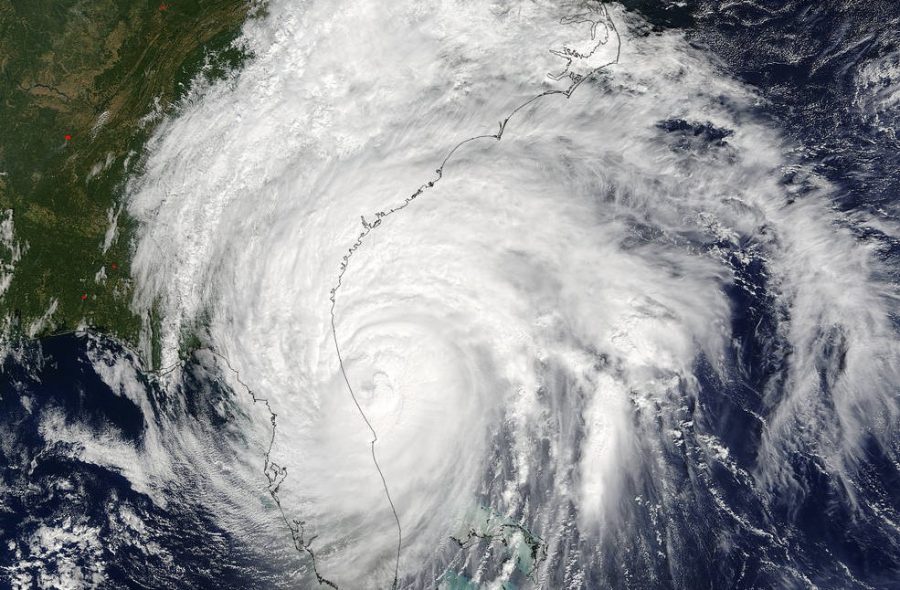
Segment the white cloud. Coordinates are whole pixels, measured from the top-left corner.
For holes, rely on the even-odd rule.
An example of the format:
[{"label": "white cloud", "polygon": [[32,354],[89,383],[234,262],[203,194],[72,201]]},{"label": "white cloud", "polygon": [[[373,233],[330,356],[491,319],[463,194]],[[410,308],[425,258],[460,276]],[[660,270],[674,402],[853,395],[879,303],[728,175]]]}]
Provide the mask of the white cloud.
[{"label": "white cloud", "polygon": [[[776,133],[747,114],[759,97],[720,73],[715,65],[676,34],[631,35],[623,12],[614,13],[623,37],[621,62],[567,100],[551,96],[518,115],[502,140],[470,143],[447,165],[442,181],[401,214],[385,219],[353,257],[337,300],[337,329],[349,376],[379,436],[378,455],[406,532],[402,572],[418,570],[484,492],[501,512],[527,511],[557,530],[565,502],[575,502],[584,530],[602,530],[614,513],[624,475],[661,460],[645,443],[697,390],[696,363],[702,354],[727,379],[725,347],[730,340],[730,304],[723,290],[737,273],[721,248],[764,263],[775,302],[783,312],[782,337],[794,348],[784,399],[776,402],[758,478],[784,482],[785,454],[801,445],[823,450],[838,473],[846,471],[867,428],[860,418],[872,409],[893,424],[897,405],[886,385],[897,382],[898,353],[890,320],[892,290],[875,279],[877,260],[847,233],[837,230],[822,189],[788,204],[789,189],[779,182],[791,150]],[[560,11],[543,2],[523,3],[511,9],[448,0],[426,9],[419,3],[271,3],[269,17],[246,25],[245,40],[257,55],[238,78],[204,90],[161,126],[152,144],[144,175],[131,188],[130,212],[143,223],[134,263],[140,309],[162,302],[164,366],[175,359],[183,329],[208,310],[210,339],[279,415],[274,457],[290,469],[281,494],[290,516],[306,519],[319,535],[320,571],[340,581],[367,579],[382,587],[392,574],[393,521],[371,460],[367,430],[342,382],[331,337],[329,298],[342,257],[361,231],[359,219],[397,205],[426,181],[453,144],[472,135],[492,133],[509,110],[546,87],[559,58],[546,50],[560,45]],[[799,436],[791,426],[798,417],[822,411],[818,367],[835,337],[847,348],[845,370],[830,385],[835,411]],[[679,150],[656,124],[675,119],[731,130],[726,146]],[[554,484],[539,506],[523,505],[519,491],[548,476]]]}]

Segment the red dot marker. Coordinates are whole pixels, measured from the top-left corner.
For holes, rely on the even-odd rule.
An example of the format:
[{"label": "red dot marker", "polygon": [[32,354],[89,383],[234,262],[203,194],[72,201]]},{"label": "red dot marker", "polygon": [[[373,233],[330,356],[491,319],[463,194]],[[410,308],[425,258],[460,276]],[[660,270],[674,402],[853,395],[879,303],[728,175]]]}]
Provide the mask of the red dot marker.
[{"label": "red dot marker", "polygon": [[115,263],[111,263],[111,266],[112,270],[116,270],[118,267],[119,266]]},{"label": "red dot marker", "polygon": [[81,299],[83,301],[87,299],[88,297],[89,296],[85,293],[86,294],[82,294]]},{"label": "red dot marker", "polygon": [[168,10],[169,6],[169,4],[166,4],[164,3],[159,5],[159,9],[160,11],[164,11]]},{"label": "red dot marker", "polygon": [[64,137],[65,141],[70,141],[72,138],[73,137],[69,134],[66,134]]}]

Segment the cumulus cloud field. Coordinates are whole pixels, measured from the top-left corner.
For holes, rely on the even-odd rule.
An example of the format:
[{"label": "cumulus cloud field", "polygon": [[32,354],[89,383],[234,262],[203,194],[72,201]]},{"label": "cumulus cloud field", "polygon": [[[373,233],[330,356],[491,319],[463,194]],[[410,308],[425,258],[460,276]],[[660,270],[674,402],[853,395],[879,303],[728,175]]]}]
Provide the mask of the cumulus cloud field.
[{"label": "cumulus cloud field", "polygon": [[[795,149],[758,112],[760,98],[675,32],[651,33],[638,17],[612,5],[537,2],[332,2],[272,0],[265,15],[247,23],[241,40],[255,55],[232,79],[196,89],[154,136],[142,174],[129,188],[128,212],[141,223],[134,263],[138,310],[160,309],[163,366],[174,364],[186,334],[197,330],[239,375],[211,356],[233,393],[245,439],[233,449],[243,460],[219,470],[215,446],[183,424],[180,435],[153,443],[203,455],[227,526],[256,535],[282,556],[293,552],[290,535],[267,494],[261,463],[272,433],[269,413],[243,387],[266,399],[277,418],[270,458],[288,469],[278,494],[287,518],[303,521],[316,557],[298,551],[293,579],[312,582],[313,570],[341,587],[386,588],[394,582],[416,588],[448,581],[452,571],[488,588],[512,580],[529,587],[589,587],[614,545],[637,535],[637,514],[661,514],[688,500],[671,456],[688,456],[700,474],[714,464],[729,468],[761,505],[801,499],[790,457],[813,453],[850,498],[864,440],[888,446],[897,424],[898,341],[896,288],[880,265],[877,247],[854,237],[854,223],[827,207],[832,188],[800,164]],[[739,391],[749,372],[733,323],[741,305],[766,309],[773,329],[767,340],[780,360],[765,388],[756,388],[759,445],[753,466],[739,466],[719,439],[703,429],[699,391],[708,385]],[[678,555],[683,537],[654,516],[647,529],[671,555]],[[514,549],[486,552],[484,543],[461,542],[470,530],[489,531]],[[739,528],[757,526],[720,497],[721,517]],[[501,136],[466,143],[435,173],[453,147],[470,137],[491,135],[514,110]],[[398,207],[425,184],[427,189],[395,215],[375,215]],[[517,547],[540,545],[539,559],[524,559]],[[377,221],[347,262],[347,251]],[[567,89],[587,75],[571,94],[540,94]],[[761,532],[780,542],[777,528]]]}]

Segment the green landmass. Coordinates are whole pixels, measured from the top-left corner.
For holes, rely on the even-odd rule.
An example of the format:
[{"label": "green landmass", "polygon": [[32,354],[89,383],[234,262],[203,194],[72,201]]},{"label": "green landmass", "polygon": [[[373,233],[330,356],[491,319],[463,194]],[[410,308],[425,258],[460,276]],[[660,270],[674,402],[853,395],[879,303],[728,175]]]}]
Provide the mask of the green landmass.
[{"label": "green landmass", "polygon": [[[136,344],[142,321],[130,308],[133,286],[129,275],[135,225],[121,209],[126,178],[140,168],[145,143],[162,115],[171,112],[197,75],[213,78],[225,76],[248,56],[233,45],[242,24],[259,2],[246,0],[0,0],[0,223],[12,212],[15,244],[20,252],[17,261],[12,248],[0,248],[0,272],[12,268],[11,282],[0,298],[0,314],[7,332],[36,338],[86,325]],[[112,217],[118,227],[115,240],[103,251]]]}]

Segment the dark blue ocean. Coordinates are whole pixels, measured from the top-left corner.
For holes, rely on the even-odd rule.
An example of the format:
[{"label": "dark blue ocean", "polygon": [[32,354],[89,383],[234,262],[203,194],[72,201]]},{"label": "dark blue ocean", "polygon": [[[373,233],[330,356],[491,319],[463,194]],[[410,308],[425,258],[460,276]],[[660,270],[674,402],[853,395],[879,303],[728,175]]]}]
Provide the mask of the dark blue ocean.
[{"label": "dark blue ocean", "polygon": [[[144,405],[111,388],[97,372],[97,348],[143,369],[135,355],[109,338],[90,334],[69,334],[11,343],[0,373],[0,588],[177,588],[214,589],[287,587],[279,572],[294,567],[222,526],[204,502],[205,486],[186,467],[175,487],[159,491],[169,499],[163,507],[124,474],[86,459],[75,434],[69,442],[47,437],[43,424],[51,421],[63,431],[109,438],[116,448],[142,448],[149,423],[177,413],[177,420],[198,422],[210,440],[234,438],[229,392],[199,359],[188,361],[179,401],[167,397],[153,373],[143,372]],[[714,467],[709,481],[694,468],[696,438],[710,433],[724,443],[737,467],[751,473],[758,458],[767,406],[760,395],[782,371],[792,352],[777,335],[778,310],[767,304],[767,275],[751,264],[741,279],[759,289],[731,289],[732,331],[738,343],[734,364],[746,368],[742,386],[721,383],[713,370],[704,371],[696,403],[683,409],[683,420],[691,423],[682,452],[664,458],[680,476],[670,482],[682,499],[665,517],[669,529],[679,531],[677,544],[653,537],[650,513],[630,513],[631,537],[605,556],[587,587],[715,589],[742,588],[900,589],[900,435],[893,424],[893,444],[888,448],[872,439],[853,479],[852,490],[830,476],[820,456],[797,452],[790,462],[801,492],[774,503],[762,502],[731,469]],[[725,72],[753,86],[766,100],[756,113],[801,147],[801,160],[834,185],[832,208],[850,216],[859,211],[900,221],[900,142],[897,137],[900,110],[881,107],[900,86],[900,68],[881,67],[900,51],[900,2],[884,0],[855,1],[651,2],[624,2],[651,24],[646,31],[679,28],[695,46],[716,56]],[[690,150],[723,140],[721,131],[672,120],[663,126]],[[878,244],[878,256],[900,277],[900,244],[871,227],[858,237]],[[836,338],[823,374],[842,364],[842,342]],[[651,499],[661,491],[645,484],[632,492]],[[861,88],[859,71],[873,71],[869,84]],[[729,528],[729,544],[720,543],[722,527]]]}]

